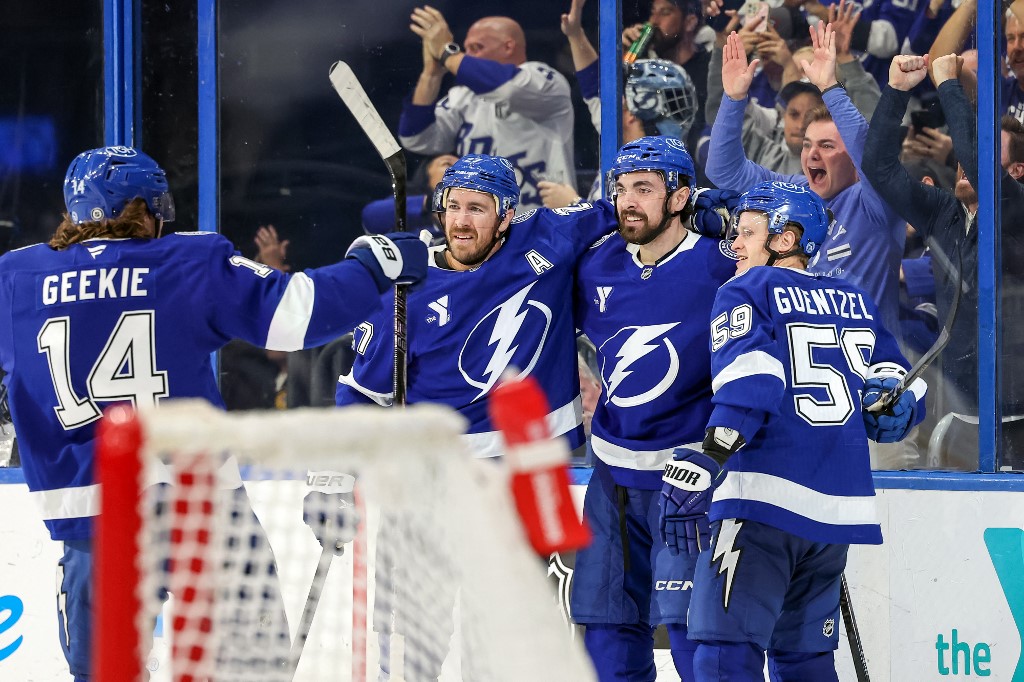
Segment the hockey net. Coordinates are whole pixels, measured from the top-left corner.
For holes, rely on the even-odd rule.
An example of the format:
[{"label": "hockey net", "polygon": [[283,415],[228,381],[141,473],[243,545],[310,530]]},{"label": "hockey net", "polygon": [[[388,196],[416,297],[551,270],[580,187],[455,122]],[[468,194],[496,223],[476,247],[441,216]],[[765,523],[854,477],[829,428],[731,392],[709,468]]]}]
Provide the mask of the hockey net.
[{"label": "hockey net", "polygon": [[[249,682],[296,680],[592,680],[591,666],[561,616],[542,560],[529,549],[509,494],[508,475],[499,464],[472,459],[459,436],[465,424],[459,415],[438,406],[417,406],[402,410],[363,408],[225,413],[201,402],[166,402],[157,410],[112,409],[101,423],[96,472],[103,492],[95,542],[94,675],[99,680],[235,680]],[[344,472],[355,477],[355,497],[360,517],[357,534],[340,555],[322,547],[302,518],[308,471]]]}]

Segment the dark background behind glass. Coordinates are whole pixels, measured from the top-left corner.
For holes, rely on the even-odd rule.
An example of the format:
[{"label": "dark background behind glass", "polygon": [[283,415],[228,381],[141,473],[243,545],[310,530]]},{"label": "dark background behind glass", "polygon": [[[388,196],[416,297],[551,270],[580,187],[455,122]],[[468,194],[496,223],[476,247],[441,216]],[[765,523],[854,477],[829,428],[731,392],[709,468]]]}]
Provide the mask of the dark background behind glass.
[{"label": "dark background behind glass", "polygon": [[77,153],[101,144],[103,135],[102,108],[102,6],[100,1],[60,2],[41,0],[5,0],[0,25],[0,157],[0,251],[48,239],[59,223],[63,209],[62,180],[69,162]]},{"label": "dark background behind glass", "polygon": [[[291,243],[289,256],[294,268],[321,265],[340,257],[349,242],[361,232],[359,214],[366,202],[389,195],[390,183],[383,164],[328,83],[328,68],[338,58],[349,62],[392,131],[397,129],[402,100],[410,95],[421,67],[420,41],[408,28],[412,8],[422,3],[408,1],[363,2],[320,0],[225,0],[219,3],[220,163],[220,229],[248,256],[256,253],[251,240],[259,224],[273,223]],[[103,91],[102,2],[9,1],[6,5],[0,50],[5,66],[0,77],[0,199],[0,248],[46,240],[59,222],[62,209],[61,182],[68,163],[78,152],[103,144]],[[177,221],[167,228],[182,231],[198,227],[196,2],[141,2],[140,58],[136,67],[139,120],[134,141],[166,168],[177,205]],[[566,40],[559,28],[559,14],[568,10],[569,0],[524,0],[516,2],[450,0],[432,4],[443,12],[460,44],[470,24],[487,15],[508,15],[520,22],[526,32],[528,59],[549,63],[568,77],[577,106],[575,138],[582,193],[597,167],[597,138],[578,92]],[[584,10],[584,26],[596,45],[598,1],[590,0]],[[427,191],[417,170],[424,158],[409,153],[410,191]],[[646,2],[624,2],[624,24],[646,17]],[[448,76],[442,94],[453,84]]]},{"label": "dark background behind glass", "polygon": [[[403,99],[410,95],[422,67],[420,40],[408,29],[411,10],[420,3],[407,1],[366,3],[313,0],[302,2],[225,0],[219,3],[219,54],[221,149],[220,228],[246,255],[255,255],[252,239],[259,224],[273,223],[283,239],[290,239],[289,258],[294,269],[321,265],[339,258],[353,238],[361,234],[360,213],[367,201],[390,196],[390,182],[384,165],[328,82],[328,71],[334,60],[348,61],[391,130],[396,132]],[[197,211],[196,144],[195,3],[144,2],[144,145],[168,169],[178,208],[177,230],[195,229]],[[587,184],[597,166],[597,137],[579,94],[566,41],[559,28],[560,14],[569,8],[569,0],[461,1],[432,3],[444,13],[460,45],[470,24],[487,15],[508,15],[521,23],[526,34],[528,58],[552,65],[569,78],[577,105],[576,123],[577,167]],[[415,173],[424,158],[409,152],[410,193],[427,191],[421,174]],[[596,45],[598,2],[591,0],[585,8],[584,25]],[[629,23],[647,10],[634,1],[624,14]],[[448,76],[441,90],[445,93],[454,80]]]}]

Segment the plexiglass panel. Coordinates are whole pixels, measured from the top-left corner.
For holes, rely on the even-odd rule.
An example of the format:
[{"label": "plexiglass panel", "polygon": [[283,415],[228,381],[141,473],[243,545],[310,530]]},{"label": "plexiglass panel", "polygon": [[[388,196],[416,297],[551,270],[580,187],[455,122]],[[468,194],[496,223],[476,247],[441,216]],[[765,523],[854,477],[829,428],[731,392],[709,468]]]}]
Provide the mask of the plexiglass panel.
[{"label": "plexiglass panel", "polygon": [[0,24],[0,58],[5,67],[0,70],[0,253],[11,247],[46,241],[60,222],[63,209],[62,183],[68,164],[82,150],[101,145],[103,130],[103,53],[102,4],[98,0],[62,4],[13,0],[4,4],[4,20]]}]

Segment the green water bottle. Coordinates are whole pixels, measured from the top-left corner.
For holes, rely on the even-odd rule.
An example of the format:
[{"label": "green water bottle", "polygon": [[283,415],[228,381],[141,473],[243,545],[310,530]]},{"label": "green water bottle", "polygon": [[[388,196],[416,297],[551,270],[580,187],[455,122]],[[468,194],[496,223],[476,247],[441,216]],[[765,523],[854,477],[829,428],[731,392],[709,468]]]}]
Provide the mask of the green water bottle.
[{"label": "green water bottle", "polygon": [[641,33],[638,38],[634,41],[622,59],[626,65],[632,65],[639,57],[645,51],[653,33],[653,28],[650,22],[643,24]]}]

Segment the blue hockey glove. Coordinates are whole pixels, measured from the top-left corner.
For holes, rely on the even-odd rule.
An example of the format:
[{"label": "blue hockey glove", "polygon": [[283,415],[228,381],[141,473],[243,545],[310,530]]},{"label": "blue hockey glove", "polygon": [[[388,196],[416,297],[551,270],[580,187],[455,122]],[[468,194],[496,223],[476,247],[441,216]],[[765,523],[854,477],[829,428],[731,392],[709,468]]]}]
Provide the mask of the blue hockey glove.
[{"label": "blue hockey glove", "polygon": [[334,472],[309,472],[307,479],[313,490],[305,496],[303,506],[303,520],[310,528],[322,547],[329,548],[337,555],[344,554],[344,546],[355,538],[360,520],[360,516],[355,506],[354,493],[354,479],[351,475]]},{"label": "blue hockey glove", "polygon": [[672,555],[678,555],[681,549],[695,556],[704,548],[702,544],[707,541],[709,532],[708,511],[713,493],[722,480],[720,465],[710,456],[687,448],[676,448],[674,452],[674,459],[668,462],[664,473],[660,504],[660,534]]},{"label": "blue hockey glove", "polygon": [[738,203],[741,194],[735,191],[704,188],[698,188],[694,193],[692,200],[694,207],[694,213],[692,218],[691,229],[699,234],[717,239],[724,239],[730,224],[732,211]]},{"label": "blue hockey glove", "polygon": [[346,258],[354,258],[362,263],[372,274],[381,294],[394,284],[417,284],[427,275],[427,246],[416,234],[401,232],[395,232],[388,235],[363,235],[354,240],[346,252]]},{"label": "blue hockey glove", "polygon": [[910,389],[903,392],[895,404],[886,412],[873,412],[869,408],[881,399],[883,394],[890,392],[898,385],[900,379],[893,377],[877,377],[868,379],[865,383],[862,398],[862,412],[865,428],[869,438],[879,443],[891,443],[903,440],[915,424],[918,398]]}]

